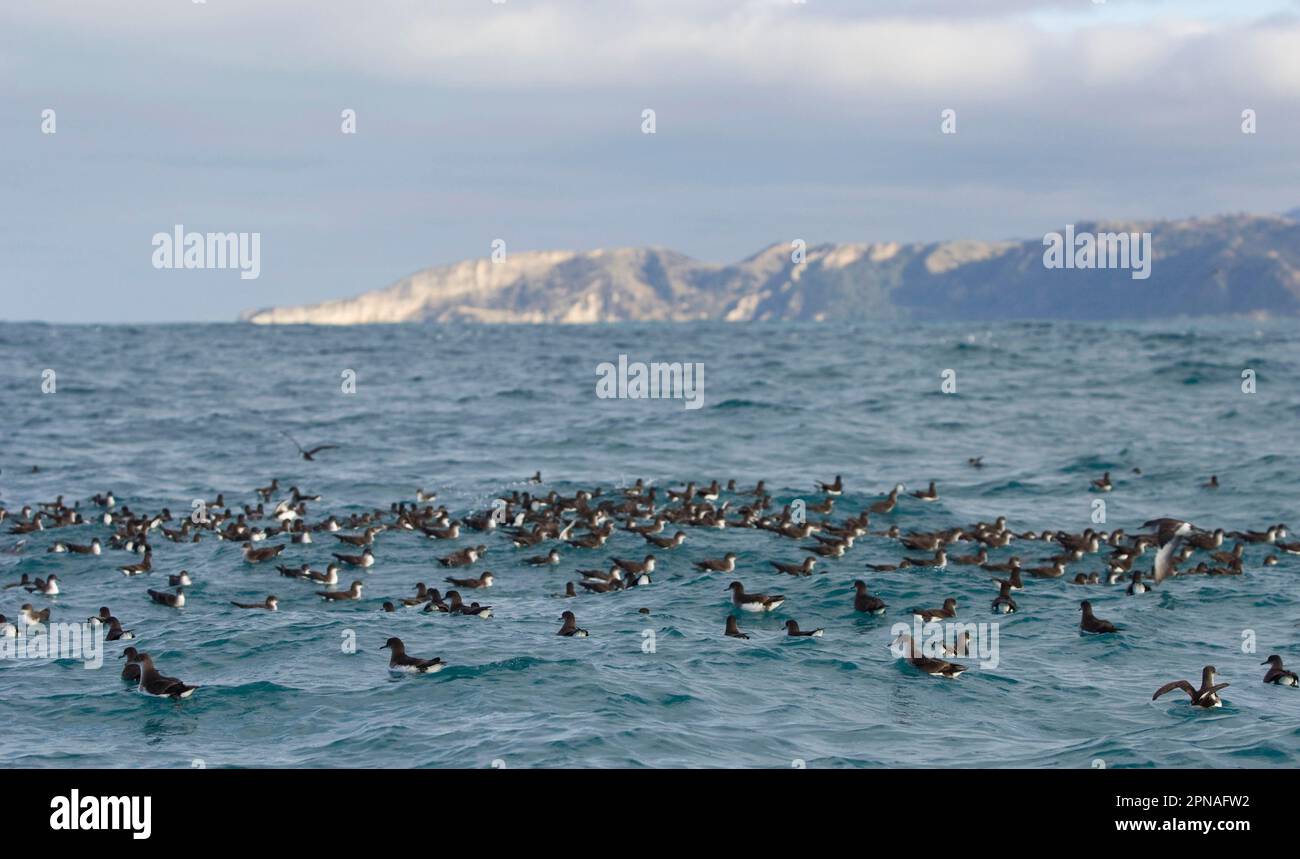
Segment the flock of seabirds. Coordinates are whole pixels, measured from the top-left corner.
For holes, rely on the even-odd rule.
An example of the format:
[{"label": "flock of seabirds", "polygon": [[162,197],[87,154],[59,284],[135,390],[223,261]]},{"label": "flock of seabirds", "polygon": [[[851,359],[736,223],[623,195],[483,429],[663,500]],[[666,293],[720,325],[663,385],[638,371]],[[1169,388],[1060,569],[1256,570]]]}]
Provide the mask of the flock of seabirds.
[{"label": "flock of seabirds", "polygon": [[[1134,597],[1175,576],[1242,576],[1246,546],[1265,547],[1264,565],[1277,564],[1277,551],[1300,555],[1300,542],[1288,542],[1285,524],[1247,531],[1204,530],[1184,521],[1165,517],[1146,522],[1139,534],[1116,530],[1014,532],[1004,518],[934,531],[906,531],[892,523],[904,485],[900,484],[859,513],[836,520],[833,509],[845,486],[838,476],[815,486],[821,500],[776,506],[762,479],[747,489],[714,481],[661,490],[643,481],[615,490],[578,490],[572,495],[513,490],[496,499],[491,508],[456,517],[423,489],[385,509],[313,520],[307,505],[321,499],[292,486],[283,491],[277,478],[255,491],[257,501],[232,510],[223,495],[187,516],[133,511],[107,491],[88,499],[100,512],[83,515],[80,501],[55,500],[11,512],[0,505],[0,523],[21,539],[7,550],[21,555],[31,534],[56,533],[46,551],[96,557],[113,551],[130,560],[116,566],[125,577],[148,577],[155,574],[154,547],[212,539],[240,544],[244,565],[273,567],[281,577],[314,587],[314,597],[332,603],[360,600],[365,584],[361,576],[340,588],[341,576],[371,569],[378,561],[377,537],[388,532],[412,532],[440,545],[435,569],[445,571],[446,591],[417,582],[411,595],[382,603],[383,612],[410,610],[487,619],[493,607],[470,598],[493,586],[495,575],[486,569],[486,533],[501,535],[520,553],[511,562],[534,568],[556,568],[564,555],[579,557],[578,580],[567,582],[563,598],[600,595],[651,585],[659,558],[707,529],[747,529],[769,533],[768,544],[791,559],[767,561],[774,574],[810,577],[819,563],[846,558],[858,539],[869,535],[895,540],[902,556],[896,563],[865,565],[870,571],[930,570],[962,565],[990,574],[991,612],[1004,615],[1018,611],[1015,595],[1033,580],[1062,579],[1070,584],[1122,586]],[[971,655],[967,633],[928,649],[903,632],[893,643],[896,653],[925,675],[955,679],[967,668],[951,659]],[[198,687],[162,673],[146,651],[126,645],[122,677],[144,693],[176,699],[190,697]],[[726,586],[732,604],[723,632],[727,637],[747,639],[738,622],[738,612],[772,613],[787,601],[783,594],[750,591],[737,579]],[[1154,691],[1153,700],[1176,689],[1185,692],[1194,707],[1222,705],[1215,667],[1205,665],[1199,686],[1177,679]],[[18,611],[16,623],[0,613],[0,638],[40,633],[51,620],[51,607],[26,602]],[[448,663],[407,653],[403,640],[389,637],[385,645],[392,673],[435,673]],[[332,560],[321,569],[277,563],[286,545],[315,543],[328,541]],[[167,575],[168,588],[146,588],[141,595],[165,607],[183,609],[192,575],[180,569]],[[4,582],[2,591],[23,590],[34,600],[49,602],[61,592],[58,574],[32,579]],[[888,606],[861,578],[854,581],[853,611],[883,616]],[[641,557],[608,556],[602,548],[618,531],[643,539],[648,551]],[[106,606],[86,622],[104,626],[107,641],[138,640]],[[1081,633],[1110,636],[1122,631],[1081,600]],[[939,608],[908,610],[924,623],[956,621],[958,600],[948,597]],[[729,577],[737,572],[736,554],[693,562],[698,573]],[[1272,654],[1263,683],[1297,688],[1297,675]],[[573,610],[561,614],[558,636],[587,637]],[[231,602],[236,610],[277,612],[280,598],[270,594],[263,602]],[[107,538],[78,543],[71,535],[97,525],[112,529]],[[1019,553],[997,562],[990,553],[1020,546],[1043,559],[1023,562]],[[791,618],[784,623],[787,637],[821,637],[823,629],[804,629]],[[908,495],[924,503],[939,500],[934,482]],[[1102,571],[1069,573],[1068,568],[1093,557],[1101,561]],[[312,461],[331,444],[304,449],[294,441],[302,460]],[[1109,492],[1113,487],[1109,471],[1091,484],[1092,491]],[[539,471],[527,483],[542,484]],[[1203,487],[1219,487],[1214,476]]]}]

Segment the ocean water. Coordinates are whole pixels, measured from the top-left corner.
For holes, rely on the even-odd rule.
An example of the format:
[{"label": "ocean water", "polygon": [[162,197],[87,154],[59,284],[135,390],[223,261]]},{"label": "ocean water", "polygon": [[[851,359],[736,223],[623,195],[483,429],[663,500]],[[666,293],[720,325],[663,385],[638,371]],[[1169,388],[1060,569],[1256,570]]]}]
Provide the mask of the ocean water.
[{"label": "ocean water", "polygon": [[[378,766],[883,767],[1295,766],[1300,760],[1300,691],[1263,686],[1261,661],[1273,652],[1300,668],[1300,556],[1263,567],[1264,548],[1248,548],[1245,576],[1178,578],[1137,599],[1114,587],[1030,580],[1011,618],[990,615],[992,576],[975,568],[872,573],[865,566],[919,554],[874,536],[799,580],[774,572],[765,561],[802,558],[795,542],[753,529],[692,530],[684,547],[662,552],[654,585],[618,594],[557,598],[576,569],[647,551],[640,538],[619,531],[603,551],[564,550],[560,567],[538,572],[500,535],[487,535],[492,620],[380,611],[381,602],[410,594],[417,580],[445,587],[433,559],[449,547],[410,533],[380,533],[363,601],[326,606],[304,585],[242,562],[237,543],[155,541],[155,573],[130,579],[115,571],[132,556],[107,550],[100,558],[45,553],[52,542],[109,536],[100,524],[33,535],[16,554],[8,520],[0,531],[0,582],[59,573],[65,593],[50,599],[0,591],[0,611],[13,617],[24,600],[53,607],[54,620],[80,620],[108,604],[165,671],[203,688],[183,703],[146,697],[118,679],[120,644],[109,643],[102,670],[71,661],[0,661],[0,767]],[[857,511],[901,481],[912,490],[936,479],[942,499],[930,505],[907,498],[871,526],[929,529],[1007,516],[1013,529],[1084,529],[1092,523],[1091,479],[1111,470],[1105,527],[1133,530],[1155,516],[1184,516],[1203,527],[1256,528],[1283,521],[1297,527],[1300,336],[1289,322],[1177,322],[1155,325],[1008,324],[859,326],[843,324],[263,328],[237,325],[73,326],[0,323],[0,500],[11,510],[61,495],[82,501],[108,488],[134,510],[188,511],[191,500],[224,493],[228,504],[257,503],[252,490],[271,479],[324,495],[309,518],[367,510],[434,488],[455,513],[482,508],[540,468],[546,489],[614,488],[642,477],[659,485],[765,478],[778,503],[818,499],[812,481],[842,474],[847,487],[833,518]],[[891,625],[952,595],[963,621],[1000,621],[998,666],[972,669],[955,682],[925,677],[890,654]],[[596,364],[628,359],[704,363],[703,408],[687,410],[681,400],[597,399]],[[1156,687],[1214,664],[1230,684],[1223,709],[1199,711],[1180,694],[1150,701]],[[730,580],[788,599],[772,617],[742,616],[749,642],[723,637]],[[395,634],[418,656],[440,656],[452,666],[437,676],[390,678],[380,645]],[[144,592],[183,567],[197,578],[182,612],[151,604]],[[1118,636],[1081,637],[1076,606],[1083,597],[1124,630]],[[883,619],[854,615],[851,581],[863,576],[891,608]],[[288,546],[283,562],[325,564],[335,541],[323,533],[312,546]],[[690,562],[732,551],[740,557],[736,574],[697,574]],[[281,433],[340,447],[303,463]],[[819,640],[787,640],[780,626],[787,617],[827,631]],[[562,610],[573,608],[590,639],[556,637]],[[280,613],[238,612],[228,602],[280,596]],[[1022,543],[993,553],[1038,561],[1056,546]],[[56,393],[41,392],[43,370],[56,371]],[[1242,393],[1244,368],[1256,371],[1256,393]],[[356,372],[356,393],[341,393],[343,371]],[[946,369],[956,371],[956,394],[940,391]],[[1199,488],[1212,472],[1223,482],[1216,492]],[[1095,555],[1069,572],[1102,569]]]}]

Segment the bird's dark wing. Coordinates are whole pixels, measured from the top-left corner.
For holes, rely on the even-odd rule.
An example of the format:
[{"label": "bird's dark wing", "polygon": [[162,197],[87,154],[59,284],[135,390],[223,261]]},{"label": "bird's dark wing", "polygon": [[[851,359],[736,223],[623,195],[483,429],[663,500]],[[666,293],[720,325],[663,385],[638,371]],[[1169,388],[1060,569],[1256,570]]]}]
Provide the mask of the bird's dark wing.
[{"label": "bird's dark wing", "polygon": [[1180,689],[1187,693],[1191,699],[1195,700],[1196,696],[1196,691],[1188,681],[1184,680],[1178,680],[1166,684],[1154,693],[1151,700],[1155,700],[1166,693],[1176,689]]},{"label": "bird's dark wing", "polygon": [[321,445],[305,452],[308,456],[312,456],[321,451],[331,449],[336,449],[337,445]]}]

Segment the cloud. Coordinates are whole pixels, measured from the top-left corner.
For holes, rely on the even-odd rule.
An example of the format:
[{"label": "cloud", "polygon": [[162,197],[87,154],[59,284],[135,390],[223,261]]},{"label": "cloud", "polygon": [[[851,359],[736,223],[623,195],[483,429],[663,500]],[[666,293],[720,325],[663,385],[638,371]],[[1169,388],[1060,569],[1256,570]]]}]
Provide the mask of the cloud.
[{"label": "cloud", "polygon": [[1282,97],[1300,94],[1300,60],[1293,48],[1300,29],[1293,17],[1275,17],[1265,28],[1240,19],[1198,16],[1199,4],[1102,4],[1006,0],[973,4],[946,2],[792,3],[781,0],[648,0],[547,2],[471,0],[436,3],[413,0],[370,0],[363,6],[303,0],[217,0],[204,4],[134,0],[111,4],[88,4],[81,0],[49,0],[8,9],[5,14],[32,29],[166,53],[186,63],[301,75],[352,75],[384,82],[495,89],[749,87],[851,93],[876,101],[974,96],[1013,99],[1068,84],[1106,86],[1121,82],[1151,89],[1170,79],[1213,88],[1229,85]]}]

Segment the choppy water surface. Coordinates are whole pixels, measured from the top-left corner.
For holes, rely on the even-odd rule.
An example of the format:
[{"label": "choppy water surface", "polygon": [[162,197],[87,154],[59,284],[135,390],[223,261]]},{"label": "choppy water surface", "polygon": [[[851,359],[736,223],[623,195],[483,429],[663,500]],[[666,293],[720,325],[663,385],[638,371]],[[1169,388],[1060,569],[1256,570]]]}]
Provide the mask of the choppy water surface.
[{"label": "choppy water surface", "polygon": [[[869,574],[864,565],[901,557],[897,543],[874,536],[802,580],[775,573],[765,561],[800,559],[796,543],[757,530],[693,531],[685,547],[664,553],[652,587],[611,595],[556,599],[575,569],[646,552],[641,538],[620,532],[598,552],[566,551],[558,569],[534,571],[501,535],[487,536],[496,616],[488,621],[379,611],[380,604],[445,575],[431,560],[449,549],[412,533],[381,533],[363,601],[327,606],[267,565],[248,568],[236,543],[156,544],[154,575],[128,579],[114,570],[131,557],[115,551],[93,558],[45,553],[56,539],[108,538],[105,527],[32,535],[23,554],[0,555],[2,581],[58,572],[66,592],[49,600],[57,620],[79,620],[108,604],[167,672],[204,687],[182,704],[141,696],[117,678],[116,643],[102,671],[71,662],[0,663],[0,764],[8,766],[331,766],[756,766],[1091,766],[1293,766],[1300,761],[1300,692],[1263,686],[1261,661],[1273,651],[1300,667],[1300,556],[1262,567],[1263,549],[1250,548],[1244,577],[1178,579],[1139,599],[1114,588],[1030,580],[1017,613],[1000,625],[1000,665],[949,682],[924,677],[891,657],[889,627],[913,607],[958,598],[961,619],[990,620],[991,576],[970,568]],[[834,518],[859,510],[900,480],[913,489],[937,479],[941,502],[907,501],[872,525],[927,529],[1007,515],[1014,530],[1089,526],[1089,479],[1112,471],[1106,526],[1132,529],[1162,514],[1235,529],[1289,521],[1296,529],[1299,336],[1283,322],[1133,326],[1047,325],[851,327],[846,325],[262,328],[239,326],[87,327],[0,323],[0,497],[7,508],[110,490],[134,510],[186,510],[194,497],[255,504],[253,489],[273,477],[323,495],[310,517],[366,510],[434,488],[455,513],[481,508],[540,468],[549,491],[652,479],[659,485],[765,478],[778,503],[814,498],[813,481],[842,473],[847,487]],[[632,360],[704,362],[704,408],[686,411],[680,401],[597,400],[595,365],[624,353]],[[1213,662],[1229,683],[1224,709],[1194,712],[1183,696],[1150,701],[1153,689]],[[730,579],[789,598],[773,617],[742,617],[750,642],[722,637]],[[437,676],[391,680],[380,645],[390,634],[454,666]],[[143,593],[183,567],[198,579],[182,612],[153,605]],[[1085,597],[1125,631],[1109,638],[1080,637],[1076,604]],[[853,614],[851,581],[863,575],[892,608],[884,619]],[[733,550],[740,558],[735,576],[696,574],[689,562]],[[335,541],[322,535],[313,546],[289,546],[283,560],[324,565]],[[303,463],[279,431],[340,448]],[[787,641],[779,626],[787,618],[827,630],[820,641]],[[233,611],[229,599],[282,598],[279,614]],[[593,634],[584,641],[555,636],[565,607]],[[1046,557],[1048,547],[1019,545],[994,556]],[[0,612],[15,616],[23,591],[0,592]],[[1257,372],[1257,394],[1241,393],[1242,368]],[[57,371],[57,394],[41,394],[41,372]],[[956,370],[957,394],[940,392],[943,370]],[[357,393],[340,393],[345,369],[356,371]],[[342,652],[346,632],[356,631],[359,653]],[[1198,487],[1213,472],[1224,484],[1216,493]],[[1101,570],[1095,556],[1070,570]]]}]

